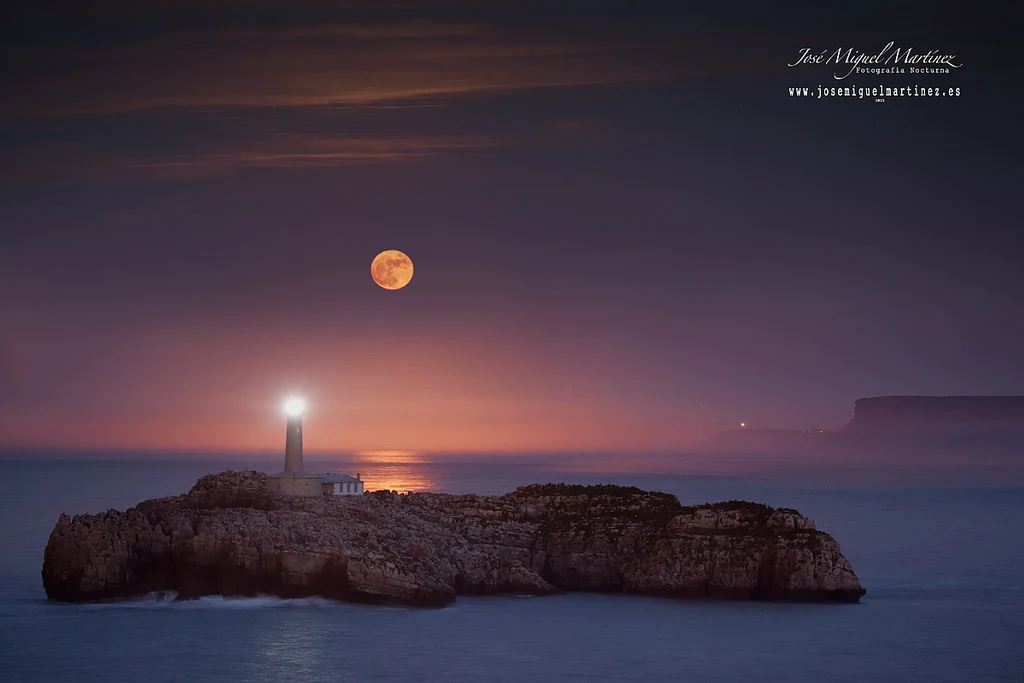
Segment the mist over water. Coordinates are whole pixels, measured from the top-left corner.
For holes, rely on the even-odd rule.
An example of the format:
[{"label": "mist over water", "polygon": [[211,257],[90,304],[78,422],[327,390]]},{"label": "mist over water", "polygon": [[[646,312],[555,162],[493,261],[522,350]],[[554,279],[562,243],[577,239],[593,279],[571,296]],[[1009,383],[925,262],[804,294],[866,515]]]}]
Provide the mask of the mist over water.
[{"label": "mist over water", "polygon": [[394,453],[342,458],[307,456],[307,470],[360,472],[369,489],[430,490],[500,494],[532,482],[618,483],[671,492],[685,504],[737,498],[796,508],[837,538],[869,594],[856,606],[678,601],[636,596],[575,594],[544,598],[461,598],[449,609],[420,610],[344,605],[321,600],[229,599],[214,597],[179,604],[164,596],[120,604],[68,605],[46,602],[41,583],[42,550],[59,514],[124,509],[144,499],[182,493],[201,475],[230,468],[279,469],[278,458],[66,459],[0,460],[0,676],[5,680],[380,680],[493,681],[548,680],[651,680],[1018,681],[1024,678],[1024,656],[1017,640],[1024,629],[1024,539],[1018,524],[1024,517],[1024,490],[1015,484],[888,476],[858,477],[837,469],[794,473],[775,466],[756,476],[715,476],[682,472],[671,457],[526,456],[480,459]]}]

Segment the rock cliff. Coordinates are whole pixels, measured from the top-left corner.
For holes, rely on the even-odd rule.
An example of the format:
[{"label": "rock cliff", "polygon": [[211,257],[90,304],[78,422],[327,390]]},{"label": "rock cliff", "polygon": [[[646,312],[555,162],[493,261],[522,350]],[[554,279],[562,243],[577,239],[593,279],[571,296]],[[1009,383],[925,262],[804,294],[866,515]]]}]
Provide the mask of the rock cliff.
[{"label": "rock cliff", "polygon": [[1006,463],[1024,454],[1024,396],[883,396],[856,400],[854,418],[842,429],[823,440],[814,450],[821,453],[856,456],[860,462],[875,462],[940,464],[962,462],[977,464],[992,463]]},{"label": "rock cliff", "polygon": [[948,428],[959,426],[975,426],[979,427],[1010,426],[1024,427],[1024,396],[883,396],[857,399],[854,408],[854,417],[846,429],[865,429],[920,425]]},{"label": "rock cliff", "polygon": [[60,517],[45,548],[42,578],[48,597],[67,602],[137,597],[156,591],[175,591],[181,599],[213,594],[236,595],[322,596],[338,600],[441,607],[461,595],[507,593],[541,595],[569,591],[622,591],[670,596],[856,602],[865,592],[835,540],[796,511],[737,501],[685,507],[672,495],[614,486],[530,485],[500,497],[376,491],[359,497],[293,499],[265,491],[265,475],[254,472],[227,472],[201,478],[187,495],[146,501],[127,511]]}]

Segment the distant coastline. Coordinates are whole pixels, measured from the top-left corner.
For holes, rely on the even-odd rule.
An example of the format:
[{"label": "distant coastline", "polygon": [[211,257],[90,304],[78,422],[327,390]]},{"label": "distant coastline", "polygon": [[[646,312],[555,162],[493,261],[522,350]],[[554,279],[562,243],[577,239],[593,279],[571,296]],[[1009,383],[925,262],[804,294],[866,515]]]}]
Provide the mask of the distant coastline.
[{"label": "distant coastline", "polygon": [[858,452],[874,453],[896,451],[905,454],[916,449],[929,450],[941,453],[1024,454],[1024,396],[943,396],[894,395],[861,398],[854,401],[854,417],[839,429],[783,429],[763,428],[727,430],[716,433],[711,440],[712,449],[719,451],[813,453]]}]

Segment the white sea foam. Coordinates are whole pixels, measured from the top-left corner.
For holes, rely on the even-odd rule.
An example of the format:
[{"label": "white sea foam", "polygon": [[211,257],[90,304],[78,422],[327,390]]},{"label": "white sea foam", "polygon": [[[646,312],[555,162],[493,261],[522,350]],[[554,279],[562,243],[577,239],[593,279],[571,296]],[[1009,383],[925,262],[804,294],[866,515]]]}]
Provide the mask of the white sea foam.
[{"label": "white sea foam", "polygon": [[271,596],[243,597],[205,596],[196,599],[178,600],[176,591],[150,592],[143,598],[77,605],[80,609],[95,610],[124,609],[160,609],[193,610],[215,609],[220,610],[254,610],[272,608],[318,607],[337,606],[341,604],[327,599],[313,597],[288,599]]}]

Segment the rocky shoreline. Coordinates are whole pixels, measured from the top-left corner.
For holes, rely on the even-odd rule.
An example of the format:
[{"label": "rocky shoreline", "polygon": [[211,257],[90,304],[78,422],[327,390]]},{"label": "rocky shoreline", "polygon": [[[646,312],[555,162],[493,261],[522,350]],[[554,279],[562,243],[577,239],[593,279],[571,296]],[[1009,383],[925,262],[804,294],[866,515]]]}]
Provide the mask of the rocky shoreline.
[{"label": "rocky shoreline", "polygon": [[835,540],[796,511],[737,501],[686,507],[669,494],[615,486],[529,485],[501,497],[377,491],[357,497],[291,498],[266,491],[266,476],[257,472],[226,472],[201,478],[187,495],[145,501],[126,511],[60,517],[45,548],[42,578],[49,599],[77,602],[140,597],[153,592],[174,591],[181,600],[205,595],[306,597],[319,596],[342,601],[444,607],[459,595],[512,594],[546,595],[569,591],[625,592],[693,598],[855,602],[866,593]]}]

